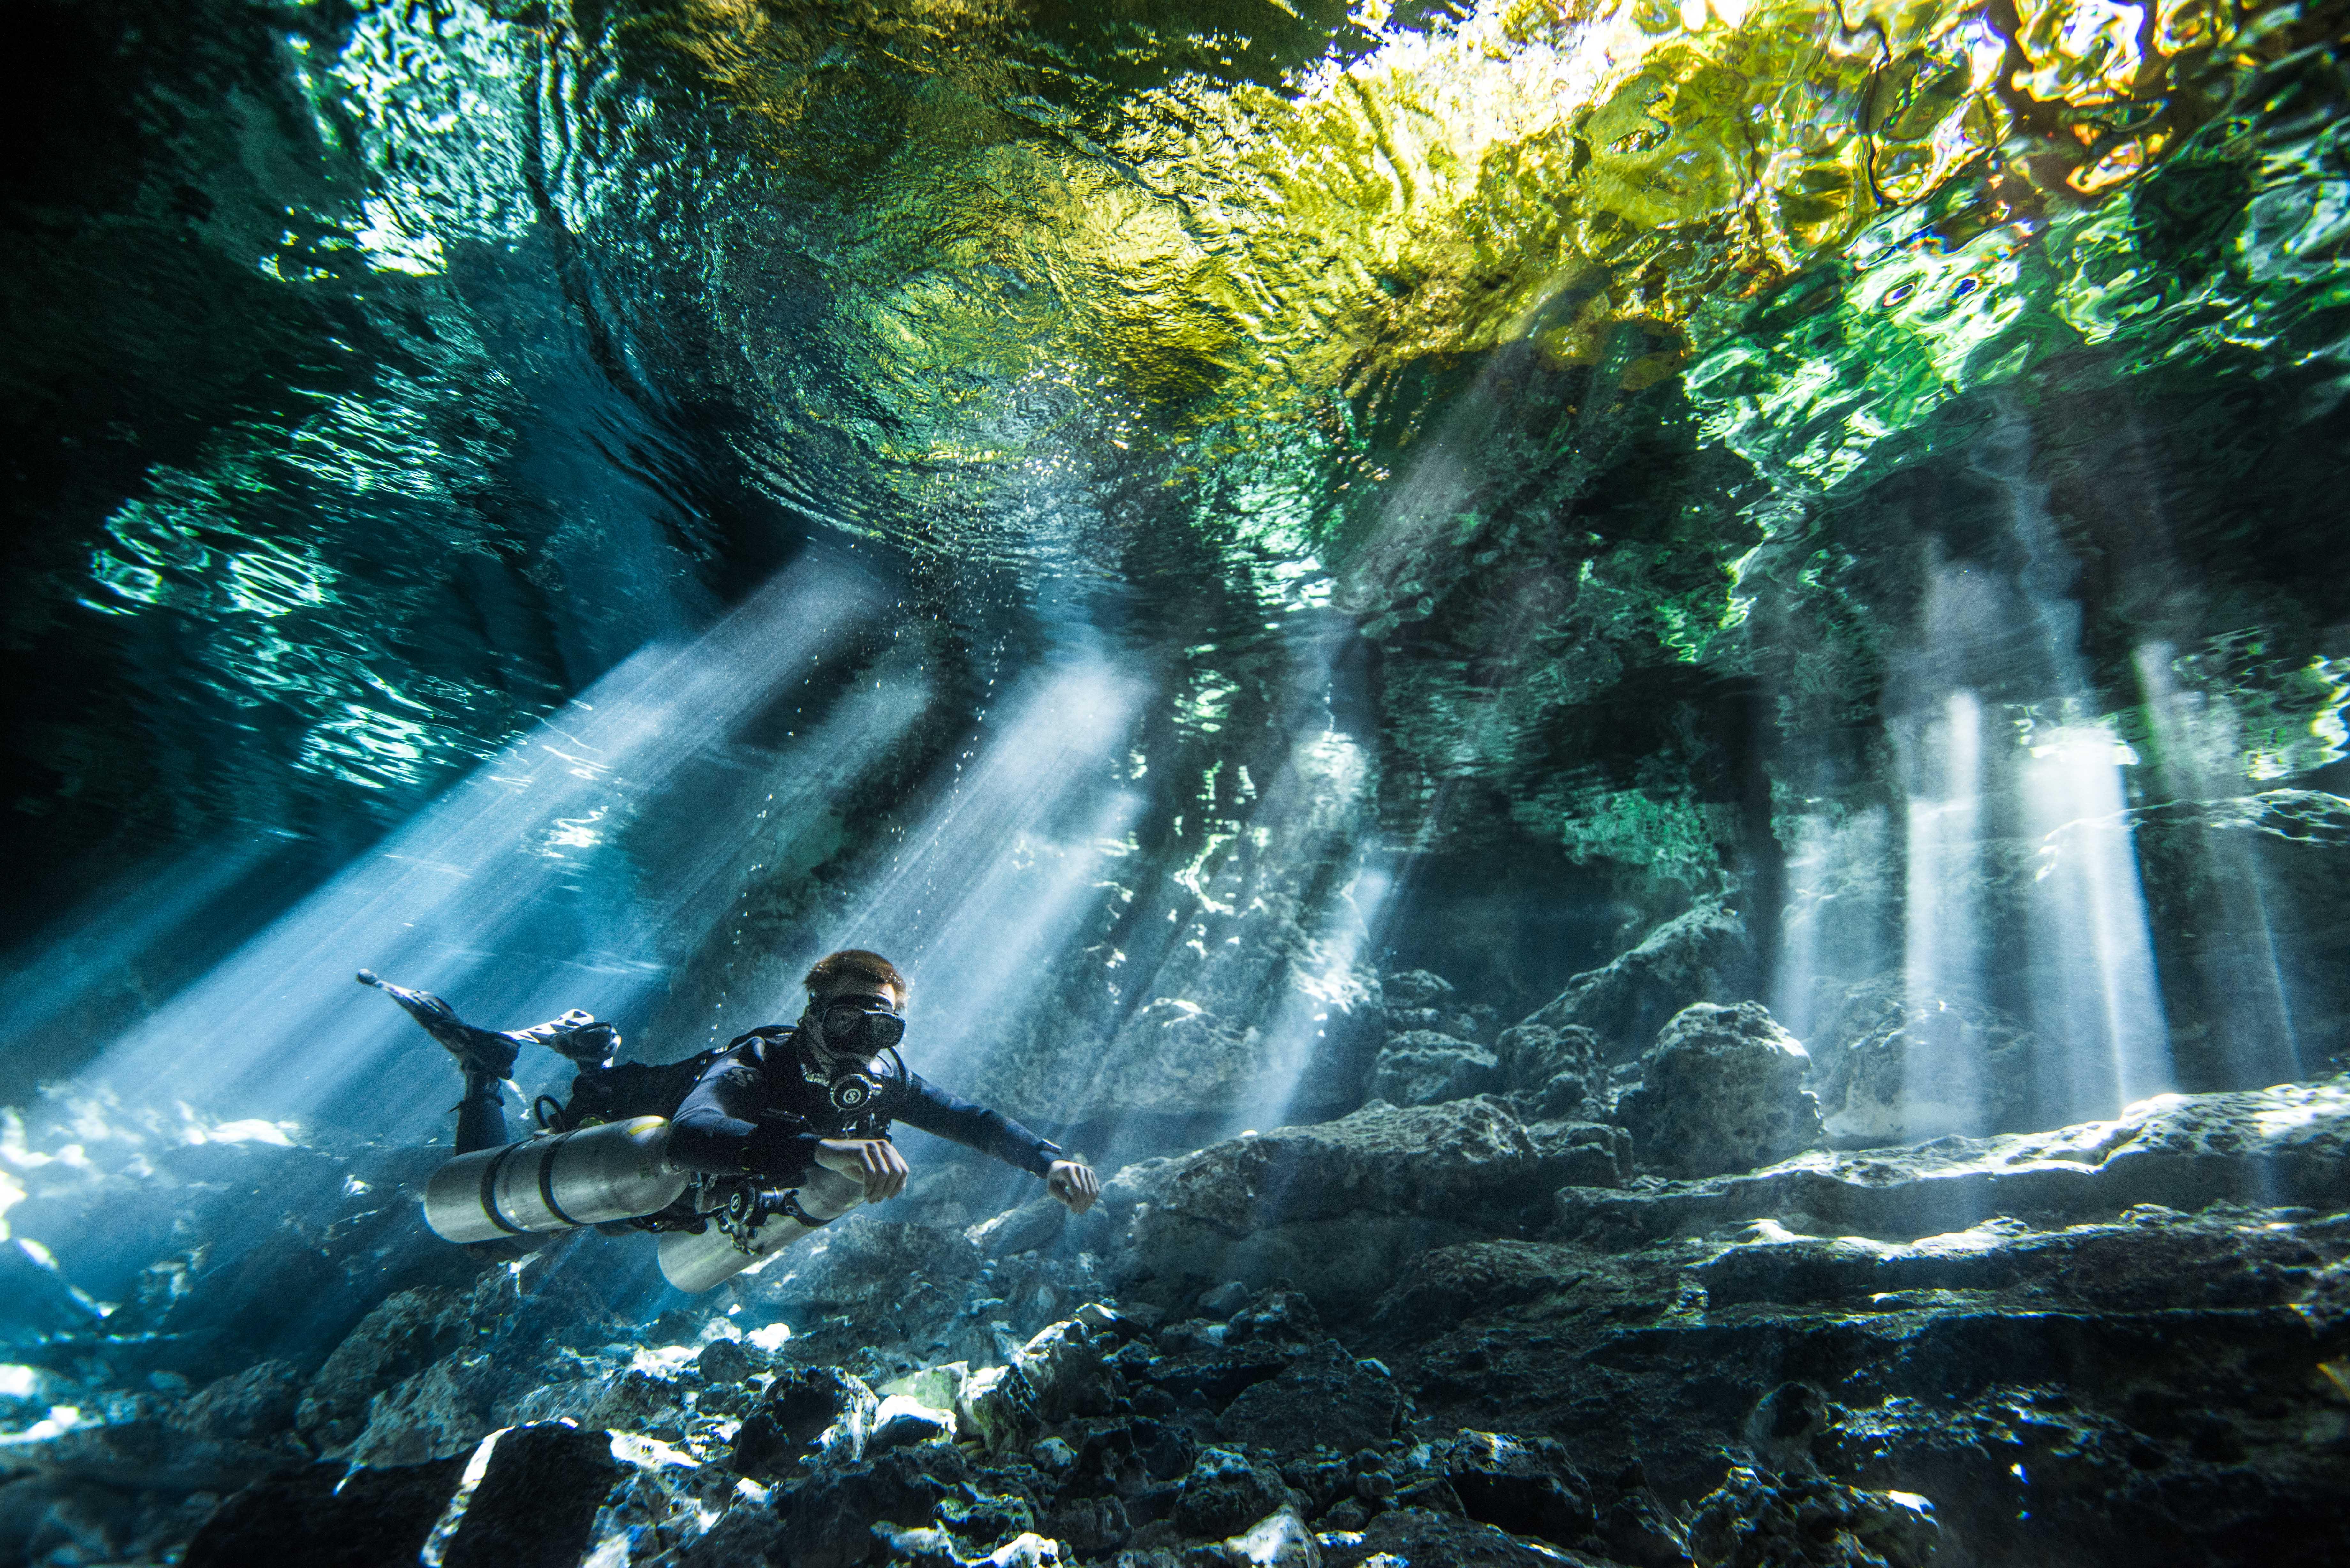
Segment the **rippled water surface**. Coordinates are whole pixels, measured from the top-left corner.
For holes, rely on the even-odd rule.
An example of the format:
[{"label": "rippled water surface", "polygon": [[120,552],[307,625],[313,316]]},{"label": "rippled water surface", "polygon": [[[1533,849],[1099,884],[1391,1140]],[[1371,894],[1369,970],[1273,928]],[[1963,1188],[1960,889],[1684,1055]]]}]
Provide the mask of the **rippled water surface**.
[{"label": "rippled water surface", "polygon": [[[1454,959],[1530,997],[1698,896],[1742,894],[1800,1020],[1817,976],[1897,963],[1956,984],[1994,961],[1983,909],[1919,891],[1964,882],[1980,854],[2133,809],[2333,785],[2350,687],[2337,519],[2350,202],[2338,4],[1260,5],[244,4],[27,5],[8,245],[12,854],[26,871],[17,930],[115,978],[70,1006],[97,1040],[459,781],[508,758],[642,649],[685,647],[791,561],[862,583],[877,618],[821,628],[797,686],[772,673],[707,740],[757,774],[824,724],[833,794],[783,860],[743,859],[672,958],[724,968],[743,920],[801,936],[906,884],[906,857],[1023,714],[1077,785],[1049,807],[1067,888],[1002,895],[1039,909],[1038,953],[1083,945],[1054,898],[1118,880],[1083,844],[1143,867],[1180,934],[1295,853],[1313,810],[1346,824],[1310,854],[1402,878],[1360,941],[1433,942],[1396,909],[1444,909]],[[2130,993],[2159,990],[2127,842],[2067,897]],[[712,853],[643,789],[555,846],[646,867]],[[2119,1081],[2166,1024],[2101,1007]],[[122,899],[175,934],[122,970]],[[987,787],[1032,795],[1049,770],[999,767]],[[191,916],[152,888],[234,888]],[[1518,934],[1474,935],[1503,905]]]}]

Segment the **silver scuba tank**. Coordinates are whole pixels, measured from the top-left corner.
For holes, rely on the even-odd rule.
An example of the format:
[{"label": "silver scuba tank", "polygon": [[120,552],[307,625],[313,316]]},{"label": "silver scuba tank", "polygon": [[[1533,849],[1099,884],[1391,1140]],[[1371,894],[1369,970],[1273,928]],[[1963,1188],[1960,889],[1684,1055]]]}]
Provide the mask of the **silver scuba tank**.
[{"label": "silver scuba tank", "polygon": [[[790,1214],[768,1213],[754,1225],[738,1224],[730,1230],[714,1211],[702,1232],[665,1231],[659,1237],[658,1258],[664,1278],[675,1288],[689,1294],[707,1291],[818,1229]],[[803,1214],[819,1221],[831,1220],[858,1206],[864,1199],[862,1182],[821,1167],[813,1168],[792,1197]]]},{"label": "silver scuba tank", "polygon": [[500,1147],[461,1155],[442,1167],[428,1182],[424,1201],[425,1219],[433,1232],[452,1242],[474,1242],[639,1217],[666,1208],[685,1191],[691,1176],[667,1158],[668,1120],[648,1116],[556,1135],[543,1135]]}]

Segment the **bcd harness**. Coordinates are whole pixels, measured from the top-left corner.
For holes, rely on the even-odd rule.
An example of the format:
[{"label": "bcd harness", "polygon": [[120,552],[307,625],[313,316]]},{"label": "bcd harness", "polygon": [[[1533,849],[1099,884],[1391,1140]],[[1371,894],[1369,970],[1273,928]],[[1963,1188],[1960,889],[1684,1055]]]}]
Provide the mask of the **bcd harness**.
[{"label": "bcd harness", "polygon": [[[650,1116],[671,1119],[713,1064],[727,1055],[754,1047],[762,1070],[777,1070],[770,1059],[778,1046],[786,1046],[796,1026],[778,1025],[755,1030],[689,1058],[668,1064],[629,1064],[582,1070],[575,1079],[567,1104],[541,1095],[532,1111],[542,1130],[567,1133],[597,1125]],[[830,1221],[806,1213],[794,1189],[762,1187],[755,1178],[700,1174],[680,1200],[655,1213],[609,1224],[602,1229],[702,1233],[713,1221],[743,1252],[755,1252],[755,1234],[767,1219],[781,1215],[814,1229]],[[774,1106],[762,1111],[762,1120],[788,1131],[850,1140],[888,1139],[890,1118],[885,1110],[888,1085],[879,1075],[858,1071],[832,1076],[816,1068],[799,1049],[789,1050],[800,1081],[820,1092],[833,1113],[823,1124]],[[887,1050],[897,1085],[910,1081],[903,1059],[893,1046]]]}]

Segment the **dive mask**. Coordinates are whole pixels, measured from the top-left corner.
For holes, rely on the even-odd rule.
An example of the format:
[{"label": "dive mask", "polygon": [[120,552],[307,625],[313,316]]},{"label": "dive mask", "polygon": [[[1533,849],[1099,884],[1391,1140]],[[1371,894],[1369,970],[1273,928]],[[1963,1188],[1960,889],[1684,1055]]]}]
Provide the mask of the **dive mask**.
[{"label": "dive mask", "polygon": [[904,1017],[880,996],[838,996],[827,1002],[816,1018],[822,1044],[830,1054],[870,1057],[896,1046],[904,1036]]}]

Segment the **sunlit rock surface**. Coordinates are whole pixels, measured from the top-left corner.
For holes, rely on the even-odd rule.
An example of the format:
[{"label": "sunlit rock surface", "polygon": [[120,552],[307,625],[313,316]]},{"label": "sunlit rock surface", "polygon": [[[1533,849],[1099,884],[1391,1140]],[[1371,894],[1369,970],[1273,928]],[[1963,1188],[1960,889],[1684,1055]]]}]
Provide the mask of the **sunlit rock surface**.
[{"label": "sunlit rock surface", "polygon": [[[2116,1120],[2043,1133],[1799,1157],[1763,1170],[1690,1180],[1633,1179],[1622,1128],[1520,1120],[1494,1096],[1277,1129],[1117,1173],[1107,1212],[1042,1229],[1014,1208],[973,1231],[862,1214],[692,1308],[633,1319],[610,1292],[640,1241],[584,1235],[450,1281],[397,1290],[289,1357],[210,1376],[223,1347],[111,1321],[18,1335],[5,1499],[13,1547],[41,1562],[151,1561],[184,1542],[187,1563],[323,1560],[352,1541],[471,1561],[786,1563],[1174,1561],[1253,1541],[1323,1563],[1412,1549],[1463,1563],[1808,1563],[2263,1562],[2337,1538],[2349,1450],[2350,1093],[2340,1080],[2151,1102]],[[325,1187],[330,1150],[226,1144],[211,1168],[233,1184],[292,1166]],[[34,1166],[31,1202],[69,1203],[91,1173]],[[109,1201],[161,1189],[174,1178],[155,1169],[106,1179]]]}]

